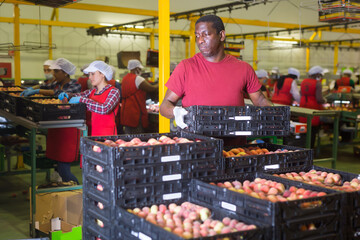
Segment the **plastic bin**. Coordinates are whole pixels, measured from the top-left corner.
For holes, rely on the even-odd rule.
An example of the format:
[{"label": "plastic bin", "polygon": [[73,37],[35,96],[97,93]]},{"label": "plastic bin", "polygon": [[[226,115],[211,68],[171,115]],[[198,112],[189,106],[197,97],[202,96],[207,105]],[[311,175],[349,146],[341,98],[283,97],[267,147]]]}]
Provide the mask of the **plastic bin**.
[{"label": "plastic bin", "polygon": [[[112,239],[155,239],[178,240],[184,239],[159,227],[133,214],[128,212],[127,207],[121,206],[116,207],[116,220],[112,222],[107,221],[107,219],[98,214],[94,210],[87,211],[84,215],[84,219],[83,236],[87,239],[93,239],[98,238],[103,240]],[[227,234],[201,238],[204,239],[214,240],[220,237],[228,237],[231,239],[266,239],[266,236],[271,235],[271,229],[269,225],[254,222],[231,211],[207,204],[217,198],[216,192],[205,193],[201,195],[196,194],[197,189],[195,181],[191,180],[189,185],[183,187],[180,192],[171,192],[175,197],[171,199],[164,198],[154,202],[153,199],[146,200],[145,196],[144,200],[130,208],[149,206],[156,204],[163,204],[167,205],[173,202],[179,204],[186,201],[209,208],[213,214],[212,219],[221,219],[226,216],[242,221],[248,224],[253,224],[257,225],[257,229]],[[159,192],[156,196],[160,199],[161,196],[170,192]],[[101,228],[97,223],[98,218],[105,225]]]},{"label": "plastic bin", "polygon": [[302,148],[290,146],[273,144],[267,143],[261,144],[253,144],[233,147],[229,147],[225,149],[227,151],[233,148],[244,147],[256,147],[265,148],[271,151],[276,151],[277,149],[281,149],[292,150],[293,152],[278,153],[258,155],[243,156],[229,157],[225,158],[225,173],[228,175],[243,173],[249,173],[274,171],[274,170],[291,168],[300,170],[308,166],[312,166],[313,162],[313,150],[309,149]]},{"label": "plastic bin", "polygon": [[[315,239],[328,239],[325,237],[334,236],[329,239],[340,239],[345,233],[343,228],[344,220],[341,216],[341,210],[344,206],[344,198],[342,194],[333,190],[323,188],[285,179],[278,178],[264,173],[258,173],[256,174],[242,174],[224,177],[201,179],[207,182],[221,182],[237,180],[241,182],[245,180],[252,181],[258,177],[282,183],[287,190],[291,186],[299,187],[320,192],[326,192],[327,196],[309,198],[283,202],[271,202],[267,200],[260,199],[244,194],[239,193],[203,182],[197,180],[198,182],[196,194],[200,195],[211,192],[216,192],[218,198],[209,204],[227,209],[232,211],[240,216],[245,216],[247,219],[261,222],[273,226],[274,230],[271,239],[314,239],[313,236],[320,236]],[[307,223],[314,223],[317,228],[313,230],[301,231],[300,226]],[[321,201],[321,205],[316,207],[307,208],[303,208],[302,204],[312,203],[314,201]]]},{"label": "plastic bin", "polygon": [[264,107],[246,106],[242,107],[228,106],[192,106],[186,109],[189,113],[184,117],[185,123],[189,126],[188,131],[209,136],[287,136],[290,132],[290,107]]},{"label": "plastic bin", "polygon": [[[348,235],[348,239],[360,239],[360,191],[354,192],[345,192],[345,199],[344,208],[342,208],[342,217],[345,218],[346,222],[343,226],[347,228],[345,231]],[[355,178],[359,180],[359,175],[357,174],[345,172],[333,169],[331,169],[315,166],[309,166],[302,169],[301,171],[307,172],[313,169],[320,171],[324,171],[330,173],[340,174],[343,181],[350,181]],[[271,173],[278,173],[276,174],[291,172],[301,172],[296,169],[292,168],[287,168],[289,169],[275,170]]]}]

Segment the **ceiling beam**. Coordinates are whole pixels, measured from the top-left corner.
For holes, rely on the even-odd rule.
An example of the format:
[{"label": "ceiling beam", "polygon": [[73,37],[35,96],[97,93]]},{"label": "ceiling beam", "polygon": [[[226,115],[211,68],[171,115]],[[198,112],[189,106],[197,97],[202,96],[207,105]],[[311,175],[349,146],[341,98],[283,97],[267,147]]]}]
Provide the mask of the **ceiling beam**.
[{"label": "ceiling beam", "polygon": [[[91,11],[104,12],[115,13],[128,14],[137,15],[150,16],[157,17],[158,15],[158,11],[154,10],[150,10],[131,8],[120,7],[110,6],[91,4],[79,3],[71,3],[73,4],[66,5],[60,8],[70,9],[83,10]],[[35,6],[35,4],[29,2],[14,0],[5,0],[4,4],[5,3],[20,4],[27,5],[31,5]]]}]

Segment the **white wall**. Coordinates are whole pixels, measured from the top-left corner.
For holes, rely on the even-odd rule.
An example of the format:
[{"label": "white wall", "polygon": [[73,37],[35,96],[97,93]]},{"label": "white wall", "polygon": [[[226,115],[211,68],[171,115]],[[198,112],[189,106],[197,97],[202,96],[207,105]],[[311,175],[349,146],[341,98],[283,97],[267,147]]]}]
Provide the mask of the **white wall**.
[{"label": "white wall", "polygon": [[[58,49],[53,50],[53,58],[65,57],[75,64],[78,68],[100,56],[110,56],[110,64],[117,66],[117,51],[141,51],[141,59],[144,64],[146,60],[146,52],[150,45],[149,40],[143,37],[122,36],[122,38],[113,35],[92,37],[87,35],[85,28],[53,27],[53,42]],[[257,20],[298,24],[317,25],[323,24],[318,21],[315,1],[304,0],[302,1],[294,0],[292,1],[277,1],[263,5],[251,7],[247,10],[235,10],[230,13],[218,13],[222,17]],[[283,74],[290,67],[297,67],[301,72],[302,76],[306,76],[305,69],[306,57],[305,48],[284,48],[271,50],[275,45],[267,41],[258,41],[258,68],[263,68],[269,70],[274,66],[278,66]],[[97,24],[101,22],[113,23],[117,24],[151,17],[131,15],[66,9],[59,9],[60,21]],[[43,78],[42,64],[48,57],[47,51],[40,51],[21,51],[21,78]],[[40,42],[48,43],[48,27],[35,25],[20,24],[20,40],[22,45],[25,41]],[[157,10],[157,1],[151,0],[115,1],[105,0],[100,2],[95,0],[84,0],[80,3],[84,3]],[[187,0],[177,1],[171,0],[171,12],[178,12],[227,3],[231,0],[199,0],[195,1]],[[334,58],[332,49],[311,48],[310,55],[310,66],[319,65],[328,68],[332,72]],[[37,19],[50,19],[52,8],[46,7],[20,5],[20,18]],[[358,67],[360,60],[360,54],[353,50],[339,51],[339,67],[347,66]],[[277,30],[273,28],[231,24],[225,23],[227,33],[232,34]],[[176,39],[170,42],[171,48],[171,62],[178,62],[185,58],[185,41]],[[13,42],[13,24],[7,23],[0,23],[0,44]],[[329,33],[322,32],[323,40],[359,38],[358,34]],[[252,40],[245,40],[245,48],[242,52],[243,59],[252,65],[253,53],[253,44]],[[0,8],[0,17],[13,17],[13,4],[4,3]],[[189,31],[189,21],[186,20],[171,22],[171,29]],[[313,32],[305,32],[301,38],[309,39]],[[0,58],[0,62],[13,62],[12,58]],[[292,37],[299,38],[299,33],[291,33]],[[155,42],[155,48],[158,48],[158,41],[156,37]],[[81,75],[81,71],[77,70],[76,75]],[[118,70],[118,74],[127,70]],[[302,9],[298,6],[308,6]],[[283,36],[289,36],[285,32]]]}]

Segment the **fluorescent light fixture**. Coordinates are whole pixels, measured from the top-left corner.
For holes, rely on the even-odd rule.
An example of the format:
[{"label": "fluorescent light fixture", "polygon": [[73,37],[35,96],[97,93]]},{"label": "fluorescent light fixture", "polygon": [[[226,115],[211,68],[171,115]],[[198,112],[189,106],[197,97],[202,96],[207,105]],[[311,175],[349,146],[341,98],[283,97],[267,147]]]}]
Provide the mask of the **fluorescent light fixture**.
[{"label": "fluorescent light fixture", "polygon": [[135,25],[136,26],[132,25],[124,25],[125,28],[133,28],[140,29],[144,29],[144,26],[143,26],[139,25],[141,26]]},{"label": "fluorescent light fixture", "polygon": [[295,41],[291,41],[283,40],[285,41],[279,40],[274,40],[273,43],[289,44],[295,45],[293,44],[298,44],[298,42],[294,40]]},{"label": "fluorescent light fixture", "polygon": [[107,23],[99,23],[99,25],[106,26],[113,26],[115,24]]},{"label": "fluorescent light fixture", "polygon": [[22,79],[21,84],[24,84],[26,82],[23,80]]}]

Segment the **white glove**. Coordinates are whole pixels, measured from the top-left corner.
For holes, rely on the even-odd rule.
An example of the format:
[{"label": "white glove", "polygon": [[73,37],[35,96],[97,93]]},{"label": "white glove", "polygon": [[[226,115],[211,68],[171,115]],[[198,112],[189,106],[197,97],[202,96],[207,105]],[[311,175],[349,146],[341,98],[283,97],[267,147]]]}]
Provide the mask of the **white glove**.
[{"label": "white glove", "polygon": [[173,112],[173,113],[175,117],[175,119],[176,125],[182,129],[186,128],[187,126],[188,128],[188,125],[184,123],[184,116],[189,112],[184,109],[185,108],[179,107],[174,107]]}]

